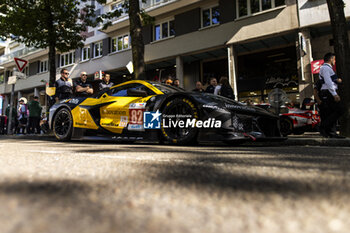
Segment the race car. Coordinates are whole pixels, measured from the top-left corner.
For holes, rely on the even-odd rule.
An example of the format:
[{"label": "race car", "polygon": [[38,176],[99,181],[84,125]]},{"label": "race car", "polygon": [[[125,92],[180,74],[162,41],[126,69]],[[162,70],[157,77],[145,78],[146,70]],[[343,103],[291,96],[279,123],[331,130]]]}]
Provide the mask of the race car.
[{"label": "race car", "polygon": [[[312,131],[319,131],[319,126],[321,121],[319,113],[314,106],[315,102],[310,98],[304,98],[301,108],[292,107],[288,106],[282,106],[280,109],[280,130],[282,135],[286,137],[291,134],[295,134],[297,135]],[[258,104],[257,106],[262,108],[268,111],[275,112],[275,108],[272,108],[270,104]]]},{"label": "race car", "polygon": [[286,113],[281,114],[280,121],[280,126],[282,135],[286,136],[293,133],[294,134],[302,134],[308,131],[317,131],[319,130],[320,120],[321,122],[320,116],[317,110],[307,110],[295,108],[287,107],[288,112]]},{"label": "race car", "polygon": [[260,139],[279,140],[283,139],[279,129],[278,117],[262,108],[248,106],[227,98],[207,93],[187,92],[183,89],[151,81],[133,80],[112,87],[91,97],[80,97],[64,100],[50,107],[49,124],[56,138],[62,142],[74,138],[81,138],[86,135],[108,135],[118,139],[128,139],[132,141],[140,139],[147,140],[155,140],[180,145],[206,141],[223,141],[229,143],[248,140],[256,140]]}]

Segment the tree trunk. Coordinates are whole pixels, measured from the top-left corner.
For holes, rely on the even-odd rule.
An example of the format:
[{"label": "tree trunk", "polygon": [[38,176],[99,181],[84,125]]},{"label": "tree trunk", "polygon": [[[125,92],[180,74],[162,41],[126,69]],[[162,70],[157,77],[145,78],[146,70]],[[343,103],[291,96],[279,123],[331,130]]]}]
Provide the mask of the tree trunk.
[{"label": "tree trunk", "polygon": [[348,137],[350,137],[350,54],[349,41],[346,21],[344,11],[345,3],[341,0],[327,0],[328,7],[330,16],[333,34],[334,44],[334,49],[336,56],[336,67],[338,76],[343,79],[343,84],[339,85],[340,91],[340,95],[341,99],[345,106],[345,113],[342,118],[340,122],[341,125],[340,130],[341,135]]},{"label": "tree trunk", "polygon": [[145,70],[144,53],[144,45],[142,31],[142,25],[140,15],[140,9],[139,0],[129,0],[129,13],[130,27],[130,31],[132,51],[134,71],[134,78],[136,79],[145,80],[146,78]]},{"label": "tree trunk", "polygon": [[49,59],[49,86],[52,87],[54,86],[56,79],[56,41],[54,25],[54,17],[52,14],[51,5],[50,0],[46,0],[45,3],[45,8],[48,14],[47,17],[46,24],[47,22],[48,33]]},{"label": "tree trunk", "polygon": [[56,53],[55,44],[49,46],[49,86],[52,87],[54,86],[56,79]]}]

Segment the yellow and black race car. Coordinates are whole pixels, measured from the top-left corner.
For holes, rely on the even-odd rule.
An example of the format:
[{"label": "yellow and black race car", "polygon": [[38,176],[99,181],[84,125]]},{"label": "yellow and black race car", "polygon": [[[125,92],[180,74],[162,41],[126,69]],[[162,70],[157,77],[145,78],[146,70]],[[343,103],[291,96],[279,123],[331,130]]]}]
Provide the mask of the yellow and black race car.
[{"label": "yellow and black race car", "polygon": [[244,105],[231,99],[207,93],[187,92],[182,89],[162,84],[157,82],[134,80],[114,86],[91,97],[80,97],[64,100],[50,108],[49,123],[57,139],[63,141],[73,138],[80,138],[86,135],[109,135],[121,139],[135,140],[139,139],[154,140],[176,144],[187,144],[198,141],[217,141],[232,142],[238,140],[283,139],[279,130],[278,117],[263,109]]}]

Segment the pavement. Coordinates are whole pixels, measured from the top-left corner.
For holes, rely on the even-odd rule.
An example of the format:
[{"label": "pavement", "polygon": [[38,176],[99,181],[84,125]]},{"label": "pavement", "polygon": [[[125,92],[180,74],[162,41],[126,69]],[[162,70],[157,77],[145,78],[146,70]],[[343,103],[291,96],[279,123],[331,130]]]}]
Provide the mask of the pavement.
[{"label": "pavement", "polygon": [[[88,141],[57,142],[53,137],[33,136],[36,140],[25,139],[21,136],[15,136],[13,140],[5,137],[0,139],[0,233],[110,233],[114,232],[131,233],[298,233],[349,233],[350,225],[350,147],[302,146],[231,146],[222,144],[190,146],[159,145],[155,143],[123,143]],[[310,139],[318,135],[307,135]]]},{"label": "pavement", "polygon": [[[320,135],[319,132],[306,132],[301,135],[289,135],[286,140],[282,141],[260,141],[252,142],[254,141],[247,142],[242,144],[242,146],[246,145],[247,146],[306,146],[319,146],[342,147],[350,147],[350,138],[339,139],[333,138],[325,138]],[[13,139],[24,139],[37,140],[41,140],[56,141],[55,137],[51,134],[43,134],[39,135],[0,135],[0,139],[6,139],[4,138]],[[110,140],[110,138],[98,137],[86,137],[83,139],[90,140]],[[146,143],[141,141],[140,141],[140,143]]]}]

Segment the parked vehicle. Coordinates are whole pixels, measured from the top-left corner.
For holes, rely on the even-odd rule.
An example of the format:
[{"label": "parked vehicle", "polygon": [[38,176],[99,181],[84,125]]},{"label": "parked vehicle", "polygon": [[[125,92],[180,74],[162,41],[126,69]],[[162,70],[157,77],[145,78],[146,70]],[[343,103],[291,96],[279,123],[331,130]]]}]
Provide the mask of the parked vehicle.
[{"label": "parked vehicle", "polygon": [[284,139],[279,130],[278,117],[271,113],[258,107],[248,106],[227,98],[207,93],[187,92],[182,89],[160,83],[148,81],[134,80],[114,86],[91,97],[81,97],[64,100],[50,108],[50,115],[49,124],[58,140],[64,141],[73,138],[79,138],[87,134],[102,135],[110,135],[135,140],[139,138],[151,140],[157,140],[174,144],[187,144],[199,141],[223,141],[229,143],[241,140],[275,139],[279,140]]},{"label": "parked vehicle", "polygon": [[[318,112],[315,107],[315,102],[310,98],[305,98],[301,108],[292,107],[288,106],[282,106],[280,115],[279,113],[280,119],[280,130],[283,136],[286,136],[292,134],[298,134],[296,135],[302,134],[306,132],[313,131],[318,131],[320,123],[320,116]],[[270,111],[273,109],[268,103],[263,105],[256,105]]]}]

